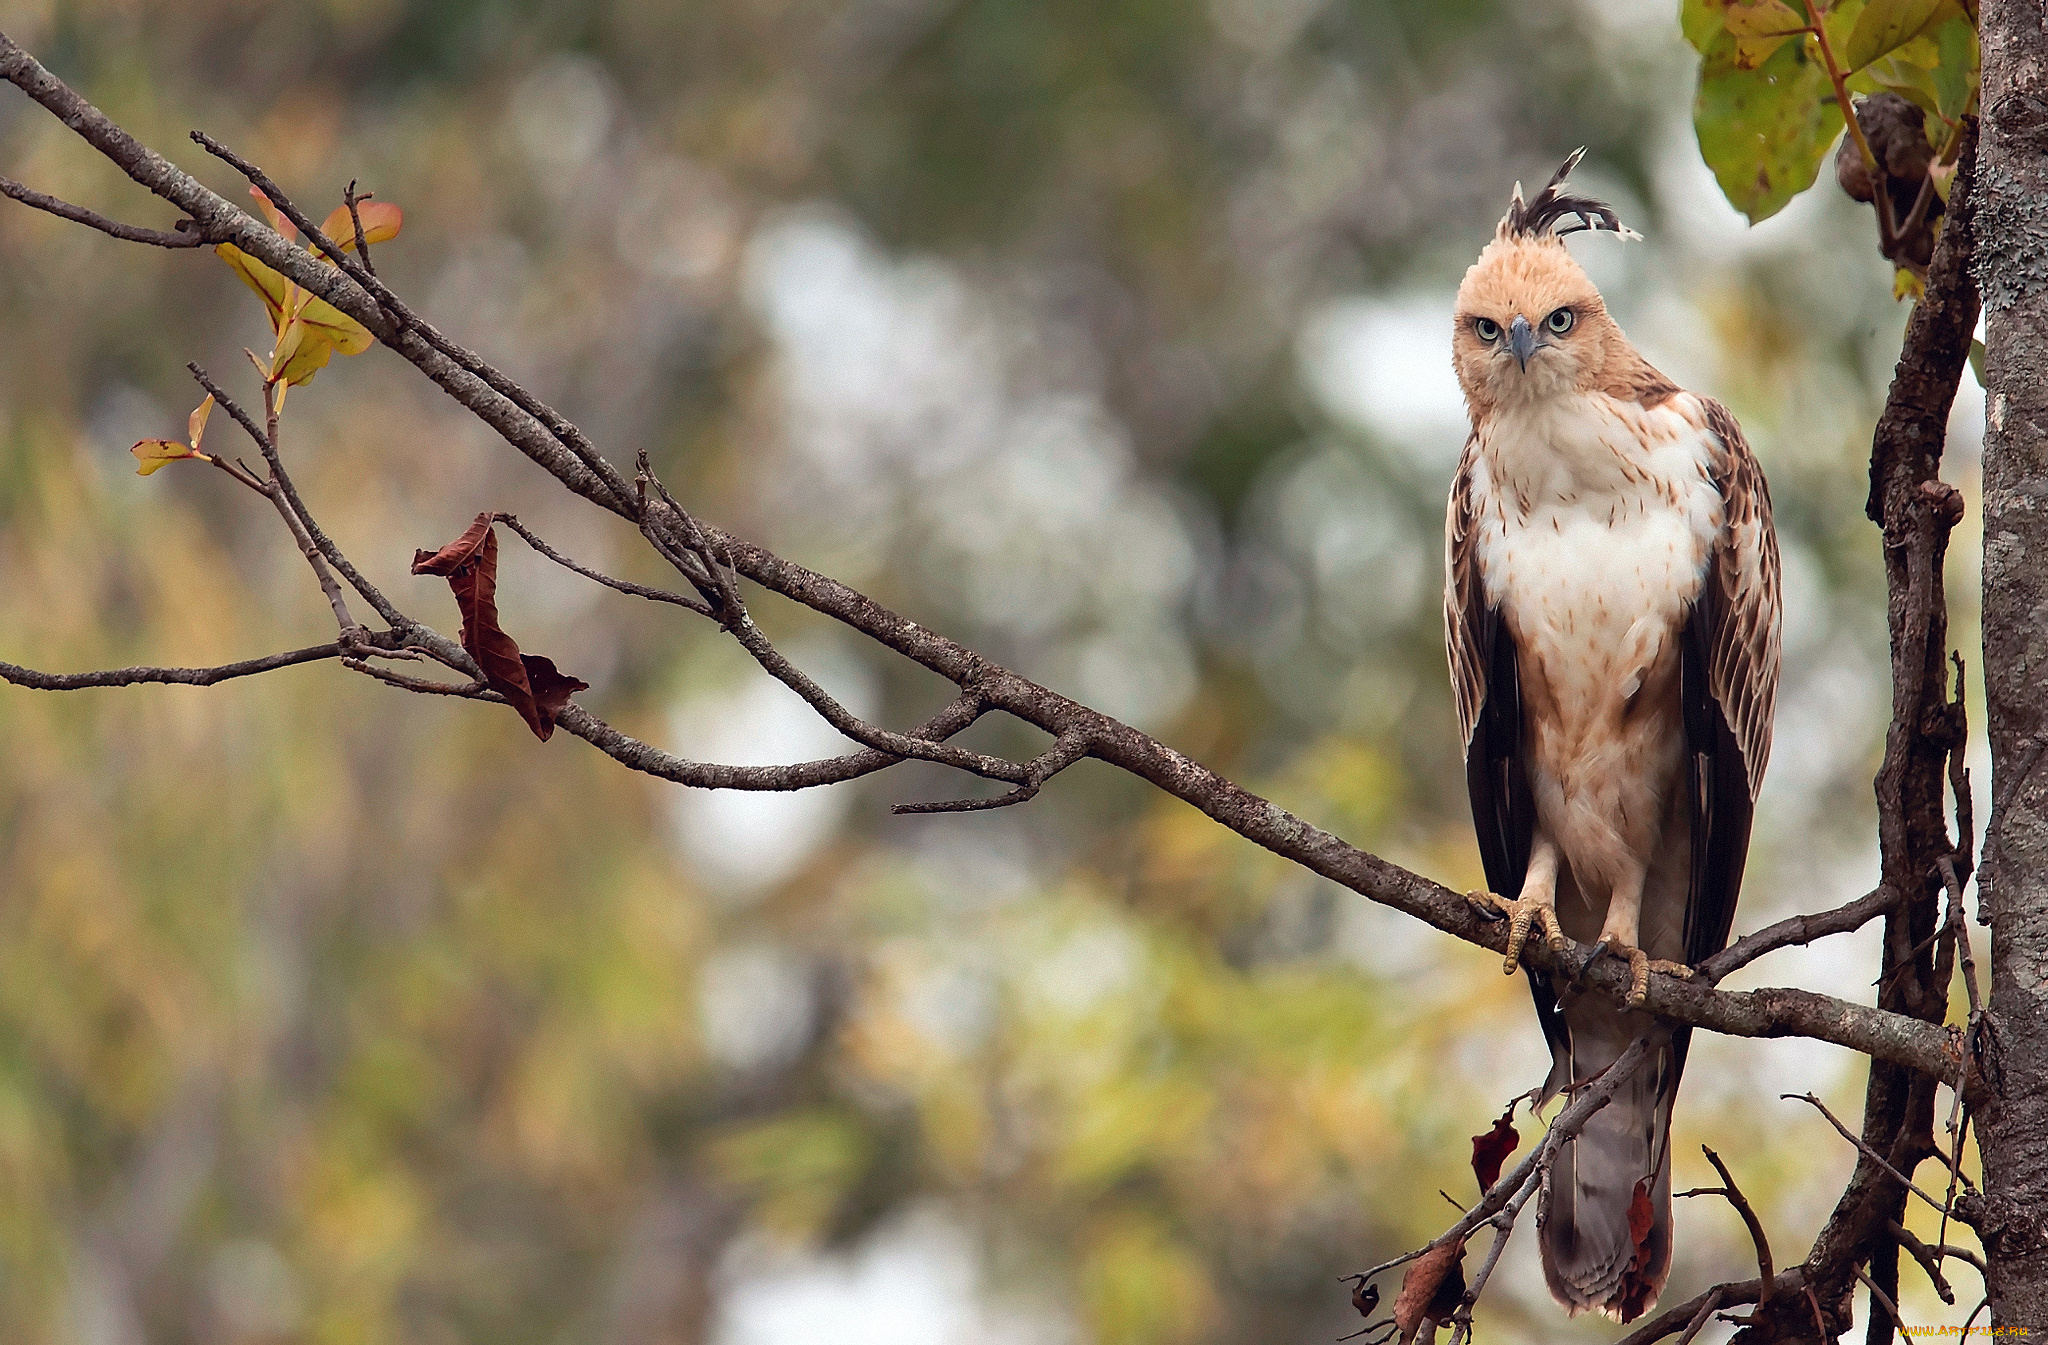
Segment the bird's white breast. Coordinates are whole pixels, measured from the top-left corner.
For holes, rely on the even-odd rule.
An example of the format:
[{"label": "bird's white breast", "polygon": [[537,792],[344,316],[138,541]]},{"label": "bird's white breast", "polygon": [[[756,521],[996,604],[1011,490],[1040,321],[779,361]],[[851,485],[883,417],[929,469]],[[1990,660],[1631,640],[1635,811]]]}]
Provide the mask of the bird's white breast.
[{"label": "bird's white breast", "polygon": [[1500,415],[1487,426],[1475,478],[1480,574],[1490,599],[1503,605],[1524,656],[1539,659],[1563,700],[1626,701],[1682,623],[1686,606],[1697,593],[1710,547],[1721,524],[1722,500],[1709,475],[1715,444],[1672,400],[1652,411],[1597,394],[1554,401]]},{"label": "bird's white breast", "polygon": [[1502,607],[1517,651],[1525,710],[1526,749],[1542,832],[1558,841],[1583,891],[1591,895],[1655,854],[1668,808],[1679,795],[1683,734],[1678,687],[1681,630],[1722,522],[1723,502],[1710,474],[1716,448],[1695,402],[1683,393],[1653,410],[1595,394],[1556,399],[1493,418],[1482,430],[1473,481],[1478,566],[1488,602]]}]

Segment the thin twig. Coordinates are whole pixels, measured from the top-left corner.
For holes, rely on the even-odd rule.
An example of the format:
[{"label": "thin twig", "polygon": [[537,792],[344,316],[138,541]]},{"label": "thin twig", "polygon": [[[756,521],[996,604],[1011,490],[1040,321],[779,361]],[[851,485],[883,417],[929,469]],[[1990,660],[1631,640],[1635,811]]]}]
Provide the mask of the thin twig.
[{"label": "thin twig", "polygon": [[280,456],[266,431],[258,428],[252,417],[196,363],[188,363],[187,367],[197,381],[242,427],[262,452],[291,509],[304,524],[308,535],[320,552],[388,624],[399,629],[416,628],[418,624],[402,612],[354,566],[319,526],[306,507],[288,473],[284,471]]},{"label": "thin twig", "polygon": [[1721,1302],[1725,1289],[1721,1286],[1717,1286],[1707,1294],[1699,1309],[1674,1345],[1689,1345],[1702,1331]]},{"label": "thin twig", "polygon": [[1953,1289],[1941,1271],[1939,1253],[1894,1219],[1888,1222],[1887,1229],[1893,1239],[1917,1261],[1929,1278],[1937,1294],[1945,1304],[1953,1305],[1956,1301]]},{"label": "thin twig", "polygon": [[1768,1302],[1769,1290],[1774,1278],[1773,1258],[1766,1233],[1758,1217],[1735,1181],[1728,1167],[1712,1148],[1702,1144],[1703,1153],[1723,1180],[1721,1188],[1701,1188],[1681,1193],[1681,1197],[1712,1194],[1724,1197],[1742,1218],[1752,1239],[1758,1260],[1760,1292],[1758,1303],[1760,1309]]},{"label": "thin twig", "polygon": [[[1701,1312],[1709,1314],[1723,1307],[1733,1307],[1757,1302],[1763,1291],[1758,1279],[1718,1284],[1685,1302],[1674,1306],[1642,1325],[1614,1345],[1650,1345],[1667,1337],[1692,1329],[1690,1324],[1700,1319]],[[1778,1274],[1770,1288],[1773,1296],[1795,1293],[1804,1284],[1804,1267],[1796,1266]]]},{"label": "thin twig", "polygon": [[1057,738],[1051,749],[1025,764],[1025,781],[1006,793],[990,797],[892,804],[892,814],[911,815],[987,811],[1016,805],[1032,800],[1048,780],[1087,755],[1092,739],[1084,732],[1070,731]]},{"label": "thin twig", "polygon": [[329,603],[342,634],[343,643],[351,643],[351,633],[362,629],[350,613],[345,595],[334,578],[319,547],[313,541],[301,516],[287,498],[281,484],[282,467],[277,450],[278,415],[274,384],[266,383],[264,387],[267,433],[261,443],[271,470],[270,488],[266,493],[291,532]]},{"label": "thin twig", "polygon": [[1541,1182],[1529,1181],[1522,1189],[1491,1222],[1495,1234],[1487,1254],[1453,1314],[1453,1328],[1448,1345],[1470,1345],[1473,1329],[1472,1313],[1498,1263],[1525,1205],[1539,1190]]},{"label": "thin twig", "polygon": [[1870,1278],[1861,1266],[1851,1266],[1855,1275],[1868,1289],[1873,1301],[1882,1305],[1888,1314],[1895,1328],[1903,1332],[1905,1326],[1895,1302]]},{"label": "thin twig", "polygon": [[1860,1137],[1849,1131],[1814,1094],[1780,1094],[1781,1099],[1807,1102],[1817,1108],[1837,1131],[1856,1146],[1865,1157],[1936,1210],[1947,1210],[1945,1205],[1923,1191]]},{"label": "thin twig", "polygon": [[464,684],[450,683],[415,677],[380,668],[359,658],[346,657],[341,660],[344,667],[402,689],[417,693],[442,695],[505,703],[505,699],[501,694],[491,690],[485,682],[477,680]]},{"label": "thin twig", "polygon": [[1803,946],[1828,935],[1852,932],[1877,917],[1889,913],[1898,904],[1898,893],[1882,886],[1838,908],[1819,913],[1792,916],[1746,936],[1700,963],[1695,974],[1710,985],[1770,952],[1789,946]]},{"label": "thin twig", "polygon": [[[1959,1182],[1963,1180],[1962,1166],[1963,1146],[1970,1118],[1963,1095],[1970,1059],[1982,1013],[1961,880],[1952,857],[1945,857],[1938,863],[1948,894],[1949,909],[1946,922],[1953,935],[1968,998],[1969,1012],[1955,1078],[1951,1084],[1952,1102],[1947,1128],[1951,1139],[1950,1152],[1941,1156],[1950,1173],[1936,1244],[1945,1244],[1947,1223],[1955,1201]],[[1965,793],[1957,793],[1959,818],[1967,819]],[[1960,705],[1960,661],[1958,657],[1958,701]],[[1952,765],[1962,748],[1951,750]],[[1965,831],[1963,844],[1969,844]]]},{"label": "thin twig", "polygon": [[97,230],[117,239],[171,249],[184,249],[202,246],[211,241],[189,220],[181,221],[177,230],[166,231],[125,224],[84,208],[32,189],[5,177],[0,177],[0,194],[37,209]]},{"label": "thin twig", "polygon": [[693,598],[610,576],[582,565],[557,551],[519,522],[515,515],[500,513],[494,516],[522,538],[537,552],[559,565],[614,590],[654,601],[680,606],[707,617],[714,616],[709,606]]},{"label": "thin twig", "polygon": [[[738,766],[688,761],[627,735],[571,701],[558,716],[557,725],[588,742],[626,767],[692,787],[752,791],[787,792],[843,782],[873,773],[901,761],[901,756],[867,749],[840,757],[783,766]],[[963,695],[912,732],[938,741],[964,730],[985,711],[974,695]]]},{"label": "thin twig", "polygon": [[[0,660],[0,680],[29,689],[59,691],[151,684],[210,686],[220,682],[335,657],[344,652],[338,641],[212,667],[139,666],[75,673],[47,673]],[[391,638],[388,633],[379,633],[370,639]]]},{"label": "thin twig", "polygon": [[1362,1272],[1367,1280],[1453,1241],[1463,1241],[1478,1227],[1491,1220],[1553,1163],[1556,1152],[1583,1129],[1592,1116],[1611,1099],[1612,1095],[1655,1055],[1650,1034],[1635,1039],[1606,1069],[1579,1085],[1572,1099],[1556,1117],[1535,1149],[1506,1177],[1498,1181],[1474,1207],[1448,1229],[1423,1246]]},{"label": "thin twig", "polygon": [[1836,102],[1873,182],[1879,184],[1873,195],[1877,202],[1882,238],[1888,246],[1899,236],[1890,210],[1887,191],[1883,189],[1882,168],[1861,126],[1846,85],[1848,74],[1841,67],[1834,53],[1826,27],[1827,7],[1819,0],[1806,0],[1811,23],[1806,31],[1815,37],[1825,68],[1834,87]]},{"label": "thin twig", "polygon": [[[1928,1156],[1942,1163],[1945,1168],[1956,1170],[1957,1166],[1953,1157],[1929,1138],[1924,1145]],[[1961,1185],[1974,1193],[1977,1189],[1976,1184],[1967,1172],[1960,1172]],[[1966,1104],[1962,1111],[1965,1119],[1971,1115]],[[1964,1127],[1964,1138],[1967,1139],[1967,1127]]]},{"label": "thin twig", "polygon": [[1811,1285],[1805,1285],[1802,1290],[1811,1310],[1816,1329],[1816,1342],[1825,1342],[1830,1338],[1817,1297]]},{"label": "thin twig", "polygon": [[878,728],[856,717],[776,649],[749,616],[743,615],[727,628],[764,670],[795,692],[831,726],[862,746],[903,757],[932,761],[987,778],[1014,784],[1031,784],[1027,766],[1005,759]]},{"label": "thin twig", "polygon": [[360,202],[372,199],[374,194],[368,193],[359,196],[356,192],[356,179],[352,178],[343,193],[343,199],[352,223],[356,250],[365,271],[373,278],[377,275],[370,255],[369,246],[360,216],[359,207]]},{"label": "thin twig", "polygon": [[507,377],[421,320],[375,275],[337,246],[262,170],[204,133],[194,130],[191,139],[243,174],[300,232],[378,305],[401,332],[415,331],[428,345],[525,411],[588,469],[622,509],[630,509],[632,498],[622,478],[581,431]]}]

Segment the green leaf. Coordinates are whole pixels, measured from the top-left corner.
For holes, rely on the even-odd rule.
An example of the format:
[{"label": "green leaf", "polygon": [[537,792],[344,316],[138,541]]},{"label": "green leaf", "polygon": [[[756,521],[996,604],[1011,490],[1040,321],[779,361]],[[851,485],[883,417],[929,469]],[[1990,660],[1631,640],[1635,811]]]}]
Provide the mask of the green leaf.
[{"label": "green leaf", "polygon": [[1821,162],[1844,123],[1825,66],[1808,56],[1804,42],[1784,42],[1753,71],[1738,64],[1738,37],[1724,30],[1703,61],[1694,119],[1700,149],[1728,200],[1754,224],[1778,212],[1792,197],[1812,185]]},{"label": "green leaf", "polygon": [[[1926,39],[1917,39],[1867,66],[1849,80],[1849,87],[1854,93],[1869,94],[1890,91],[1905,97],[1929,116],[1930,142],[1938,143],[1941,134],[1939,116],[1940,96],[1933,67],[1938,58],[1938,50]],[[1933,59],[1922,61],[1923,47]]]},{"label": "green leaf", "polygon": [[1868,0],[1840,53],[1840,57],[1849,71],[1859,70],[1914,39],[1945,16],[1957,13],[1954,0]]},{"label": "green leaf", "polygon": [[[1939,54],[1939,60],[1931,74],[1938,97],[1938,110],[1943,117],[1950,119],[1959,117],[1978,88],[1980,73],[1980,51],[1977,29],[1967,18],[1957,15],[1932,32]],[[1930,139],[1937,144],[1942,143],[1930,133]]]},{"label": "green leaf", "polygon": [[1970,366],[1981,388],[1987,386],[1984,369],[1985,347],[1981,340],[1973,340],[1968,358]]}]

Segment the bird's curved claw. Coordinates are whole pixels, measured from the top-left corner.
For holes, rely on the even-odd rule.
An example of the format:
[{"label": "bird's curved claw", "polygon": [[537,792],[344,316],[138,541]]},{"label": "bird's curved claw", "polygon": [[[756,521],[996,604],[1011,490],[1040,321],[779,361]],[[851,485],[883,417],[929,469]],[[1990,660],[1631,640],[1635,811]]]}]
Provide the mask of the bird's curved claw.
[{"label": "bird's curved claw", "polygon": [[1646,1000],[1649,974],[1654,971],[1690,980],[1695,974],[1695,969],[1688,965],[1663,959],[1652,959],[1641,949],[1622,943],[1611,937],[1603,937],[1594,946],[1577,970],[1574,979],[1581,980],[1594,961],[1604,953],[1611,952],[1626,959],[1629,967],[1629,986],[1624,998],[1624,1007],[1633,1010],[1641,1007]]},{"label": "bird's curved claw", "polygon": [[1508,899],[1491,892],[1467,893],[1467,902],[1492,919],[1507,918],[1509,925],[1507,946],[1504,959],[1504,973],[1513,974],[1518,968],[1522,949],[1533,925],[1540,924],[1547,944],[1554,951],[1561,951],[1565,943],[1565,936],[1552,905],[1537,898]]}]

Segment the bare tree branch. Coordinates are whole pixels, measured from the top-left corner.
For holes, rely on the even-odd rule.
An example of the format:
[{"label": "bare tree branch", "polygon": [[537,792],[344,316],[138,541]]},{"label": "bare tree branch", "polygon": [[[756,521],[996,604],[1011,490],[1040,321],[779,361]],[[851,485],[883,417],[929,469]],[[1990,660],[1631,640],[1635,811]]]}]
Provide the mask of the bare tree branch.
[{"label": "bare tree branch", "polygon": [[1940,1257],[1935,1248],[1928,1245],[1897,1221],[1890,1221],[1886,1230],[1894,1240],[1918,1262],[1927,1275],[1938,1296],[1947,1304],[1954,1305],[1956,1300],[1953,1289],[1941,1272]]},{"label": "bare tree branch", "polygon": [[1804,946],[1822,937],[1857,930],[1874,918],[1888,913],[1897,905],[1898,893],[1881,887],[1853,901],[1823,913],[1792,916],[1742,938],[1700,964],[1695,972],[1711,985],[1766,954],[1788,946]]},{"label": "bare tree branch", "polygon": [[1070,732],[1060,736],[1051,748],[1025,765],[1025,780],[1014,789],[996,797],[899,804],[892,806],[892,812],[901,815],[986,811],[1028,802],[1050,778],[1087,755],[1090,741],[1084,733]]},{"label": "bare tree branch", "polygon": [[618,579],[582,565],[557,551],[527,528],[511,513],[499,513],[495,517],[527,542],[530,547],[546,558],[576,573],[617,591],[655,601],[679,606],[706,617],[714,616],[708,605],[687,596]]},{"label": "bare tree branch", "polygon": [[1768,1300],[1769,1290],[1774,1280],[1773,1259],[1767,1235],[1760,1221],[1720,1156],[1710,1146],[1702,1145],[1702,1151],[1722,1179],[1723,1186],[1716,1188],[1698,1188],[1680,1193],[1677,1198],[1705,1195],[1720,1195],[1726,1199],[1742,1219],[1751,1237],[1757,1256],[1759,1272],[1759,1307]]},{"label": "bare tree branch", "polygon": [[[76,673],[47,673],[0,660],[0,680],[25,688],[49,691],[66,691],[151,684],[211,686],[221,682],[341,656],[346,652],[338,641],[212,667],[174,667],[140,666]],[[393,639],[389,632],[371,634],[372,641]]]},{"label": "bare tree branch", "polygon": [[[619,731],[571,701],[557,717],[557,725],[589,743],[629,768],[681,784],[699,788],[786,792],[837,783],[874,773],[904,759],[892,754],[871,749],[829,759],[786,766],[732,766],[687,761]],[[984,712],[976,698],[963,695],[912,733],[939,741],[963,730]]]},{"label": "bare tree branch", "polygon": [[370,255],[369,245],[361,219],[360,204],[373,198],[373,193],[357,194],[356,182],[353,178],[344,190],[343,199],[351,219],[356,253],[360,257],[363,268],[372,278],[377,274]]},{"label": "bare tree branch", "polygon": [[1865,1159],[1872,1163],[1911,1193],[1919,1197],[1931,1208],[1946,1213],[1949,1206],[1922,1190],[1862,1138],[1851,1131],[1812,1093],[1804,1094],[1782,1094],[1780,1098],[1806,1102],[1818,1109],[1836,1130],[1859,1149]]},{"label": "bare tree branch", "polygon": [[[1716,1285],[1696,1296],[1663,1312],[1618,1341],[1614,1345],[1650,1345],[1681,1332],[1697,1333],[1691,1326],[1703,1313],[1710,1314],[1720,1308],[1757,1303],[1763,1295],[1764,1287],[1759,1279]],[[1770,1298],[1783,1299],[1802,1292],[1805,1282],[1804,1267],[1796,1266],[1777,1274],[1769,1286]]]},{"label": "bare tree branch", "polygon": [[172,249],[201,247],[210,241],[200,230],[184,227],[189,221],[182,222],[179,230],[167,231],[129,225],[30,188],[9,178],[0,177],[0,194],[32,207],[99,231],[121,240]]}]

